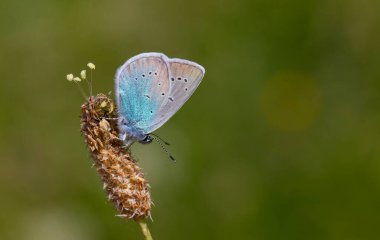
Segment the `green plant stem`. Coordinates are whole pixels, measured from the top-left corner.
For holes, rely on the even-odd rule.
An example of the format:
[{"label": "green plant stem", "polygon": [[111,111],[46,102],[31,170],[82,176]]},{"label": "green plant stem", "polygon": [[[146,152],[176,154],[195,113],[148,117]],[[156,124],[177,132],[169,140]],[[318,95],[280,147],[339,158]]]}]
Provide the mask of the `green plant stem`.
[{"label": "green plant stem", "polygon": [[88,97],[86,95],[83,89],[79,83],[75,81],[74,81],[77,85],[81,93],[85,99],[86,101]]},{"label": "green plant stem", "polygon": [[145,240],[153,240],[152,236],[147,225],[147,224],[144,219],[138,219],[136,220],[137,222],[140,226],[143,234],[145,238]]}]

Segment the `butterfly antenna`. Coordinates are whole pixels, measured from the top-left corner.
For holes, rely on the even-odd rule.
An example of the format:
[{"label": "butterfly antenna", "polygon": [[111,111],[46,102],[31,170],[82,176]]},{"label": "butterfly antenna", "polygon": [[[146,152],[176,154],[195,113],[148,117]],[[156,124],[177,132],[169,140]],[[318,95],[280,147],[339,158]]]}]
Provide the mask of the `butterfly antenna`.
[{"label": "butterfly antenna", "polygon": [[151,137],[158,142],[161,147],[172,161],[176,162],[176,161],[173,156],[169,153],[160,140],[158,136],[157,138],[155,135]]},{"label": "butterfly antenna", "polygon": [[169,147],[170,143],[169,143],[164,140],[159,136],[155,134],[151,133],[151,135],[155,136],[157,138],[166,145],[168,145]]}]

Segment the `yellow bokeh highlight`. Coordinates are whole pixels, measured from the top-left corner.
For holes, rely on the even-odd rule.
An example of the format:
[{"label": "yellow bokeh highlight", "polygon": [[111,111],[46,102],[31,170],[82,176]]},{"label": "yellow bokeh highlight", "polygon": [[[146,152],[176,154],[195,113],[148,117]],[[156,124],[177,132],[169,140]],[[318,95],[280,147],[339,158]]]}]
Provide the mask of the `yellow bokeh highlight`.
[{"label": "yellow bokeh highlight", "polygon": [[295,72],[281,72],[268,81],[264,87],[261,95],[260,96],[260,102],[261,108],[270,126],[274,129],[286,132],[293,132],[305,130],[311,126],[320,112],[321,104],[321,90],[318,83],[310,76]]}]

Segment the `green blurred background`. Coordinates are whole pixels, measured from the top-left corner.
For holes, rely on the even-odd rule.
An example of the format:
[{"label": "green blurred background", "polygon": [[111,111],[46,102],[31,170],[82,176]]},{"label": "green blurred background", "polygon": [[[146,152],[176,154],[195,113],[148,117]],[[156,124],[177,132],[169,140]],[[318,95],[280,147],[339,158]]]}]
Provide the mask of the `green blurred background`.
[{"label": "green blurred background", "polygon": [[113,89],[115,69],[129,58],[141,52],[158,51],[170,56],[194,60],[207,68],[204,80],[189,102],[168,122],[157,133],[172,144],[170,151],[179,160],[174,165],[156,144],[134,147],[133,151],[140,161],[151,184],[154,203],[150,228],[155,239],[340,239],[347,240],[380,239],[380,2],[376,0],[354,0],[284,1],[264,0],[176,1],[172,0],[104,1],[63,1],[51,0],[23,1],[1,0],[0,5],[0,154],[0,239],[42,240],[48,239],[95,240],[142,239],[138,225],[118,218],[112,205],[108,203],[79,131],[80,106],[84,100],[75,86],[66,81],[65,75],[72,72],[77,75],[89,61],[95,62],[94,91],[106,93]]}]

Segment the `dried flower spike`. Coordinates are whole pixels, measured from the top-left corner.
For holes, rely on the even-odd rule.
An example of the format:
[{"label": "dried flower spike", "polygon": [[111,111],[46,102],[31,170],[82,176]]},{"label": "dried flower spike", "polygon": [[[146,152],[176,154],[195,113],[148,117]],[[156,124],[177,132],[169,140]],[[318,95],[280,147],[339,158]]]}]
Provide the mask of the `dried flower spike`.
[{"label": "dried flower spike", "polygon": [[142,220],[150,215],[151,206],[150,187],[148,183],[145,179],[142,171],[130,154],[124,147],[124,143],[118,138],[117,120],[106,120],[109,119],[115,119],[117,115],[114,102],[103,94],[99,94],[95,97],[91,97],[81,106],[81,131],[90,150],[91,156],[103,183],[103,186],[107,193],[109,199],[115,206],[118,212],[118,216],[129,219],[133,219],[143,226]]}]

